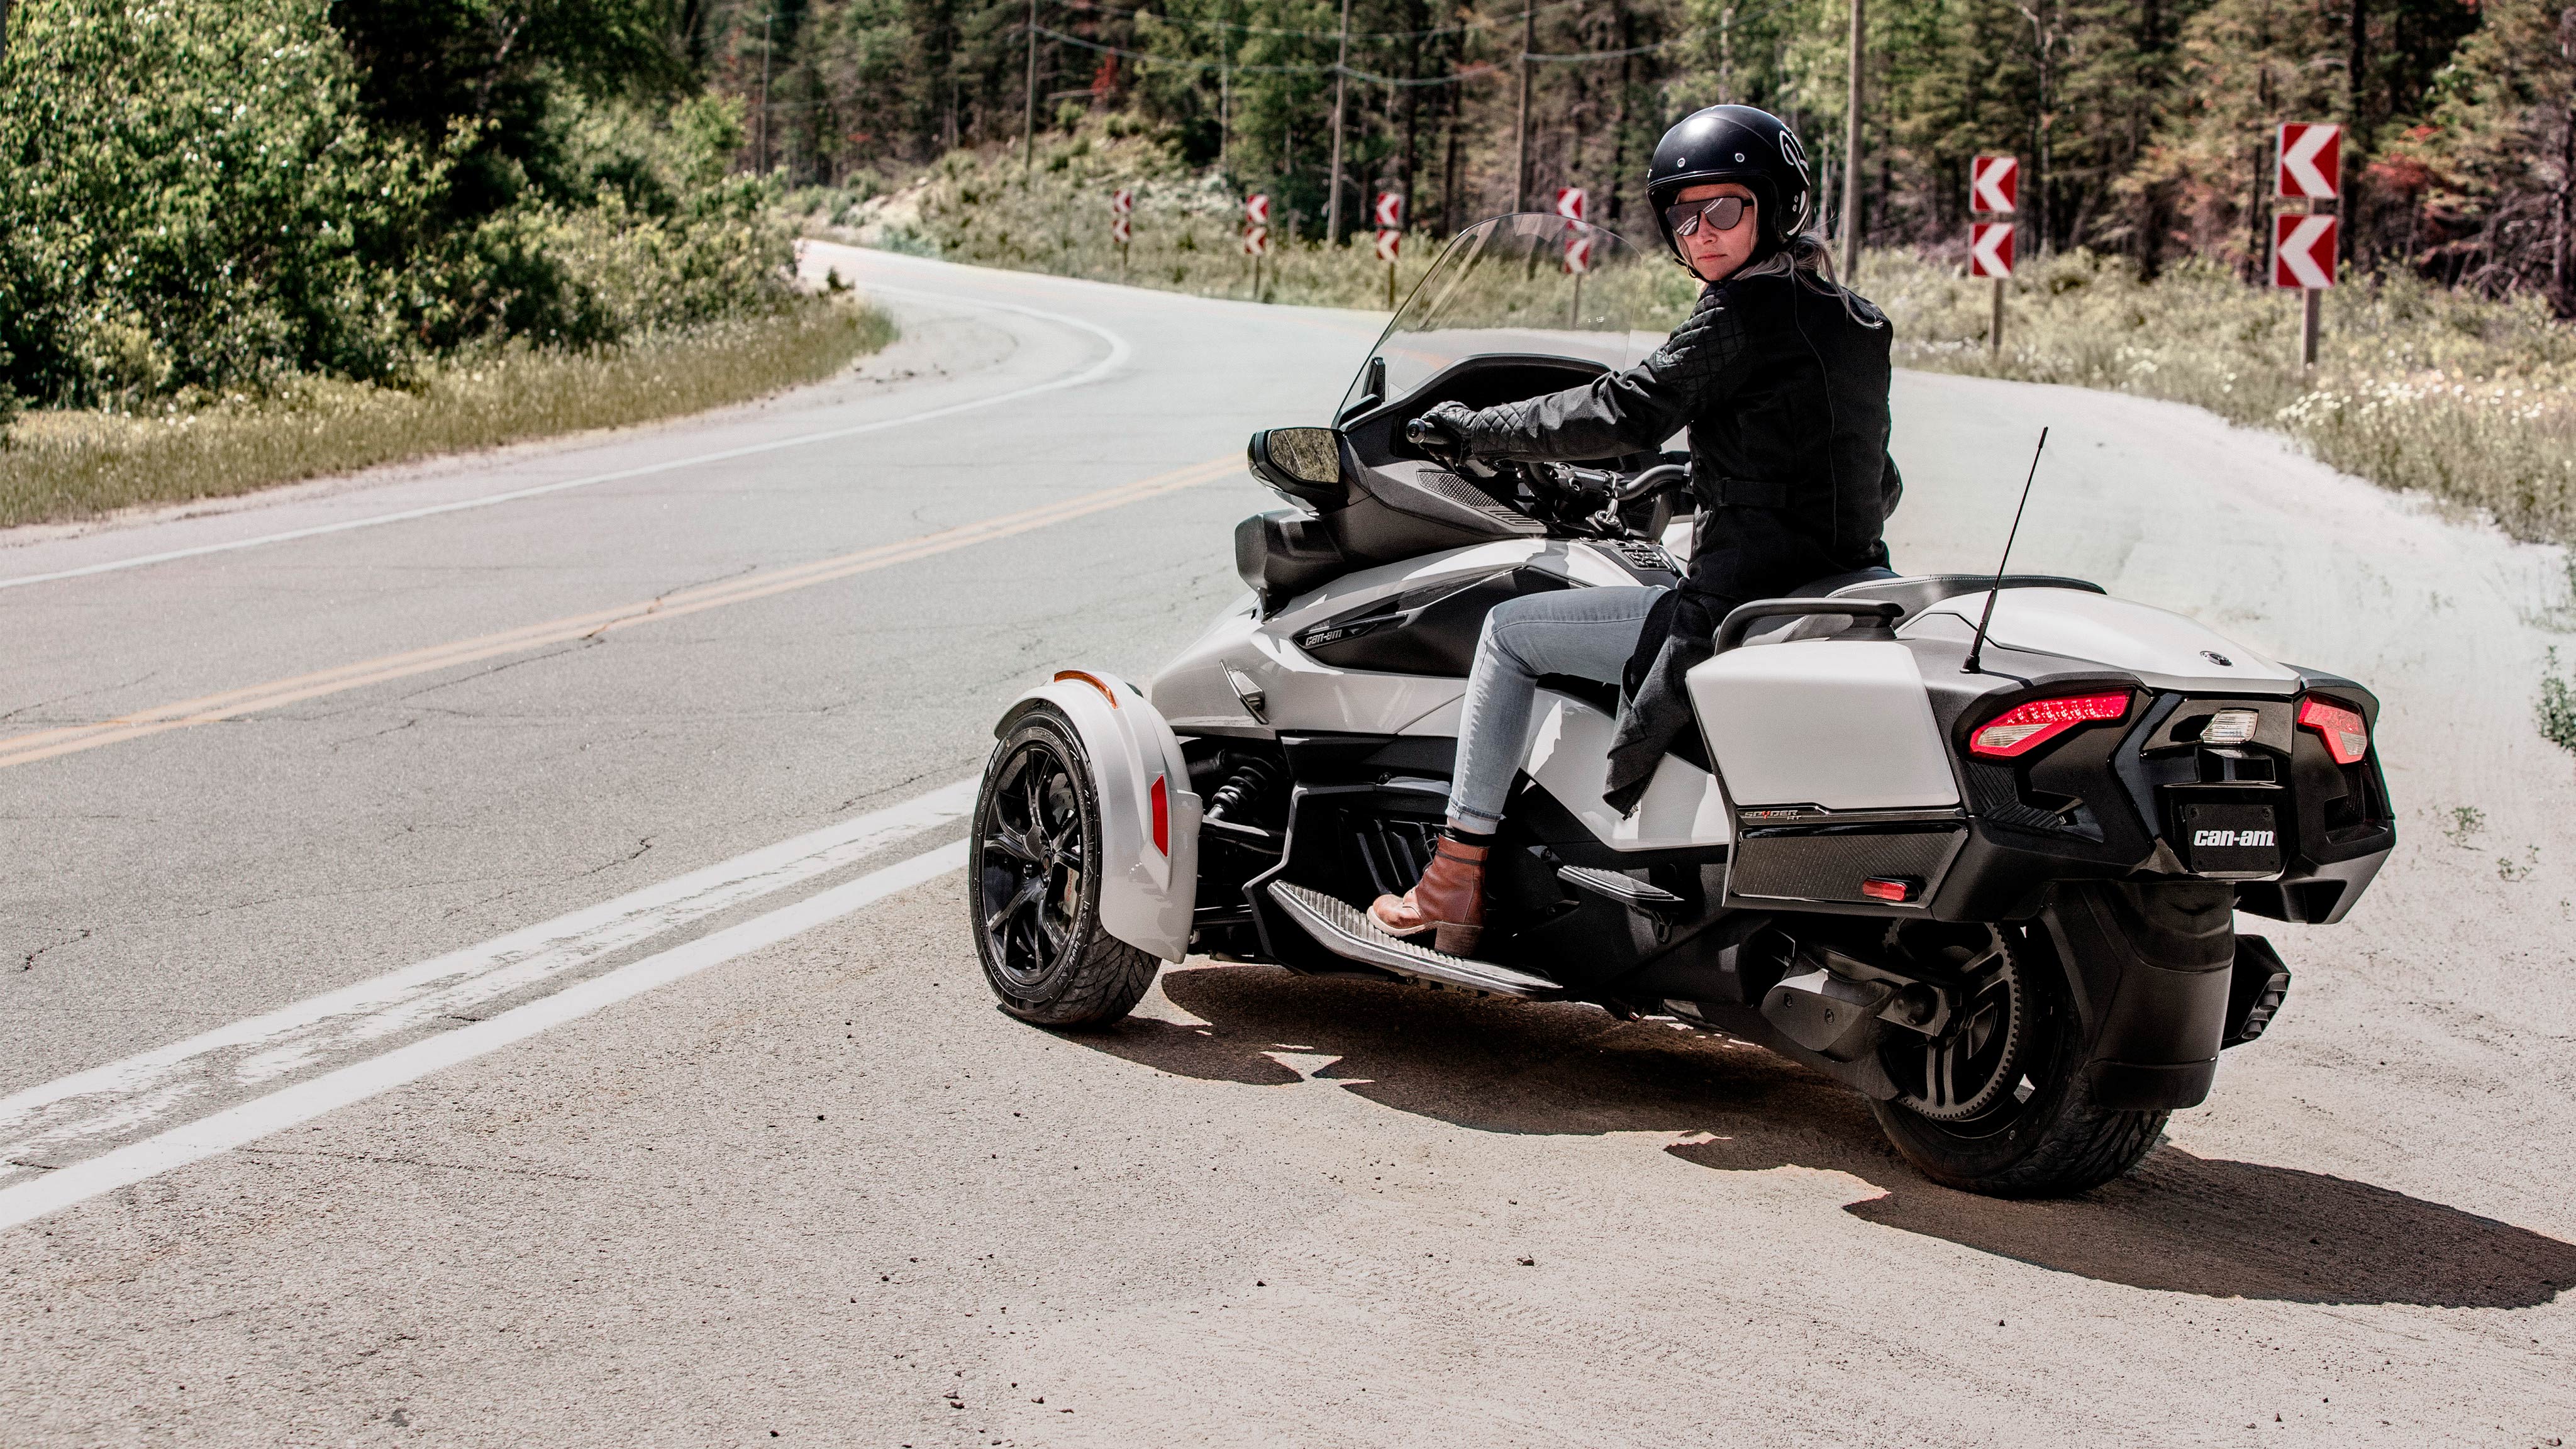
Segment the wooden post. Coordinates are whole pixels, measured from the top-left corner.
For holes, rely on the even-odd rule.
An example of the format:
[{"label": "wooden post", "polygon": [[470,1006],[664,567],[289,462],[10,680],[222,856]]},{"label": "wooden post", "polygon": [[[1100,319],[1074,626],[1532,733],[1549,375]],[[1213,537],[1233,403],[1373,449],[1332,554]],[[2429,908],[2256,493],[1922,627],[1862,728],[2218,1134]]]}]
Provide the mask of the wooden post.
[{"label": "wooden post", "polygon": [[2302,288],[2301,363],[2302,370],[2313,370],[2317,360],[2320,331],[2322,289]]},{"label": "wooden post", "polygon": [[2007,278],[1993,278],[1993,292],[1989,334],[1990,354],[1999,355],[2004,330],[2005,302]]}]

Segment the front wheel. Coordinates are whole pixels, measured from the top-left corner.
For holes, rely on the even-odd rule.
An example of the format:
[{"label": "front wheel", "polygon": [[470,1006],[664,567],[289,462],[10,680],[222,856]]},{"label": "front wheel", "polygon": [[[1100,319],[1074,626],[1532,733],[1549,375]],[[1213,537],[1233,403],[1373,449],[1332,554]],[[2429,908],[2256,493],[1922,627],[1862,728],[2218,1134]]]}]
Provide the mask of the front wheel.
[{"label": "front wheel", "polygon": [[2001,1197],[2046,1197],[2079,1193],[2129,1172],[2156,1144],[2169,1112],[2107,1109],[2093,1104],[2084,1074],[2082,1029],[2063,974],[2042,933],[1974,926],[1945,940],[1908,942],[1916,958],[1954,983],[1960,1005],[1934,1036],[1892,1028],[1884,1038],[1879,1061],[1899,1090],[1896,1099],[1870,1104],[1882,1129],[1905,1158],[1928,1177],[1949,1187]]},{"label": "front wheel", "polygon": [[1092,1026],[1122,1018],[1142,997],[1158,970],[1156,957],[1105,932],[1098,917],[1102,852],[1099,803],[1091,773],[1070,722],[1043,705],[1027,714],[997,748],[986,768],[969,841],[968,907],[983,971],[1004,1012],[1052,1028]]}]

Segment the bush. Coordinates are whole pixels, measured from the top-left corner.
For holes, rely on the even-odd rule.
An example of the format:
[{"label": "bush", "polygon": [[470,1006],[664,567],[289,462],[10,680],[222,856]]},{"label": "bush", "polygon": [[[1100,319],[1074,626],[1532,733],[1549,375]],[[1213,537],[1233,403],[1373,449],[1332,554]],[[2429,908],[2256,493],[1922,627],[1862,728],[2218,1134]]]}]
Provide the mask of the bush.
[{"label": "bush", "polygon": [[433,358],[513,337],[576,348],[786,305],[790,247],[763,183],[724,176],[741,136],[739,106],[701,97],[667,109],[612,92],[544,91],[522,151],[546,156],[546,185],[495,183],[519,164],[493,142],[494,120],[460,119],[431,139],[371,123],[360,101],[365,77],[327,21],[329,1],[21,0],[0,74],[0,391],[46,407],[195,407],[224,395],[273,392],[304,376],[412,386]]}]

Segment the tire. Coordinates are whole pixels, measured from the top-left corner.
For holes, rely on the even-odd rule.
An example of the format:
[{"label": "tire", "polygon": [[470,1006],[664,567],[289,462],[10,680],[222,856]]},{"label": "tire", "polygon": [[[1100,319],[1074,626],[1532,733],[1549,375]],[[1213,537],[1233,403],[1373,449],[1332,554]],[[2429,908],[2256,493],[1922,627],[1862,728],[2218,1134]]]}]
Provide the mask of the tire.
[{"label": "tire", "polygon": [[1062,1029],[1101,1025],[1125,1017],[1150,986],[1160,964],[1152,954],[1109,935],[1100,925],[1101,825],[1096,785],[1071,723],[1050,707],[1033,709],[996,748],[986,768],[969,838],[968,901],[970,925],[986,980],[1006,1013],[1034,1024]]},{"label": "tire", "polygon": [[2002,1041],[1998,1074],[1944,1093],[1919,1091],[1933,1074],[1920,1064],[1941,1045],[1898,1031],[1881,1051],[1881,1063],[1901,1087],[1898,1100],[1871,1102],[1873,1114],[1896,1149],[1924,1175],[1946,1186],[1990,1196],[2028,1199],[2081,1193],[2130,1172],[2157,1144],[2170,1112],[2103,1109],[2093,1104],[2083,1070],[2086,1046],[2064,973],[2042,933],[2006,927],[1992,936],[2019,988],[2003,1019],[1993,1019],[1987,1043]]}]

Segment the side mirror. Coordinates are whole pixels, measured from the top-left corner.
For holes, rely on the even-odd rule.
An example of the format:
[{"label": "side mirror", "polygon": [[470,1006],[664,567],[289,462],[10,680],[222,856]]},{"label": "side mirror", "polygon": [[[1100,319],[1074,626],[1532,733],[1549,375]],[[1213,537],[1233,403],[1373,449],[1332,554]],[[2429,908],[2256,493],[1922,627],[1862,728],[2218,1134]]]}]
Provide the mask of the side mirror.
[{"label": "side mirror", "polygon": [[1340,508],[1347,500],[1340,435],[1334,429],[1298,427],[1270,429],[1253,434],[1247,448],[1247,467],[1259,481],[1291,500],[1321,510]]}]

